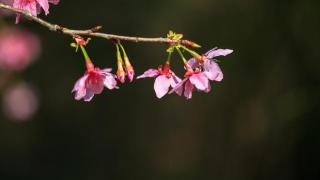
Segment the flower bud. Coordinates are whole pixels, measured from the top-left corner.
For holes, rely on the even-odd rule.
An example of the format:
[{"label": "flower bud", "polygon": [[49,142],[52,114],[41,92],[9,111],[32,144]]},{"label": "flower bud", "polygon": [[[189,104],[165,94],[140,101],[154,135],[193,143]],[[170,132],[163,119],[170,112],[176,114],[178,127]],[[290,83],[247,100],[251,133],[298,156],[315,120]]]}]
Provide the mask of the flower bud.
[{"label": "flower bud", "polygon": [[87,41],[86,41],[80,36],[75,36],[74,39],[78,45],[82,45],[83,46],[87,45]]},{"label": "flower bud", "polygon": [[128,78],[130,81],[131,82],[133,81],[134,77],[135,74],[134,69],[129,60],[127,56],[124,56],[125,67]]},{"label": "flower bud", "polygon": [[97,32],[103,28],[101,27],[103,26],[99,25],[97,26],[96,26],[92,28],[91,29],[92,32]]},{"label": "flower bud", "polygon": [[120,66],[118,62],[118,65],[117,76],[120,82],[123,83],[125,82],[125,72],[121,64]]},{"label": "flower bud", "polygon": [[118,67],[117,72],[117,76],[120,82],[123,83],[125,82],[125,72],[123,68],[123,62],[120,52],[118,48],[118,45],[117,47],[117,63]]},{"label": "flower bud", "polygon": [[183,45],[190,46],[196,48],[201,48],[201,45],[198,44],[192,41],[187,40],[183,40],[182,43]]}]

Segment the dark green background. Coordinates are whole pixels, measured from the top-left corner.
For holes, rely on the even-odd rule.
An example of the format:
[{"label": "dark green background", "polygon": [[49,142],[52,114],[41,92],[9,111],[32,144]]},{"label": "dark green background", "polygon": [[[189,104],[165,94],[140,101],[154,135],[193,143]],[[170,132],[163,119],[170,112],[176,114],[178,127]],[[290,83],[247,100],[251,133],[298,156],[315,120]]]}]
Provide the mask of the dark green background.
[{"label": "dark green background", "polygon": [[[139,80],[124,85],[117,91],[106,90],[89,103],[75,101],[71,92],[74,82],[85,72],[82,57],[69,47],[70,37],[51,32],[33,22],[25,21],[18,24],[40,35],[43,46],[43,52],[39,60],[20,76],[38,87],[41,102],[38,114],[29,122],[17,124],[7,120],[0,114],[0,179],[92,180],[97,179],[152,180],[169,179],[193,180],[198,179],[236,180],[267,179],[316,179],[320,177],[320,125],[319,121],[320,89],[319,63],[320,17],[320,0],[160,0],[108,1],[96,0],[86,1],[62,0],[59,6],[51,6],[49,17],[40,16],[49,21],[79,29],[91,28],[96,25],[104,25],[104,32],[128,35],[137,35],[153,37],[163,36],[170,30],[183,33],[187,39],[194,40],[202,45],[201,54],[213,47],[230,48],[236,50],[232,55],[219,58],[225,77],[223,81],[213,85],[213,90],[208,94],[195,92],[192,101],[173,95],[158,100],[153,91],[153,79]],[[137,74],[141,74],[146,69],[163,63],[166,57],[164,44],[124,43],[128,53],[134,64]],[[94,39],[87,49],[95,63],[101,67],[108,66],[115,68],[115,50],[113,44],[105,40]],[[177,56],[173,69],[181,74],[184,70]],[[12,19],[8,18],[7,23],[13,23]]]}]

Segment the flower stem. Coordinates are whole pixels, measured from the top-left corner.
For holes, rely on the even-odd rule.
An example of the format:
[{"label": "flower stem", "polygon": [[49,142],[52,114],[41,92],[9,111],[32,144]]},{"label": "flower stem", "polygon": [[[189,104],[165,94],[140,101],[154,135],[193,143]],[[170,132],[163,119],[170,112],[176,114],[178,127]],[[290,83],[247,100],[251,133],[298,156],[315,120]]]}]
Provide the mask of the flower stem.
[{"label": "flower stem", "polygon": [[118,66],[122,66],[123,65],[123,61],[121,55],[120,48],[119,47],[119,43],[114,44],[116,45],[117,52],[116,53],[117,58]]},{"label": "flower stem", "polygon": [[123,46],[120,42],[116,43],[119,45],[123,53],[123,56],[126,57],[127,57],[127,55]]},{"label": "flower stem", "polygon": [[84,47],[85,46],[80,45],[80,48],[83,54],[84,58],[86,62],[92,63],[92,62],[87,52]]},{"label": "flower stem", "polygon": [[166,62],[166,64],[170,64],[172,55],[173,52],[168,52],[168,56]]},{"label": "flower stem", "polygon": [[184,46],[181,46],[182,48],[188,52],[195,58],[198,60],[201,60],[202,58],[202,56],[195,52],[196,51],[191,50],[188,48]]},{"label": "flower stem", "polygon": [[185,65],[186,63],[187,65],[187,61],[183,54],[179,48],[180,47],[176,47],[178,53],[182,59]]},{"label": "flower stem", "polygon": [[89,56],[88,55],[87,51],[85,50],[84,46],[80,45],[80,48],[83,54],[86,64],[87,70],[90,71],[94,69],[94,66]]}]

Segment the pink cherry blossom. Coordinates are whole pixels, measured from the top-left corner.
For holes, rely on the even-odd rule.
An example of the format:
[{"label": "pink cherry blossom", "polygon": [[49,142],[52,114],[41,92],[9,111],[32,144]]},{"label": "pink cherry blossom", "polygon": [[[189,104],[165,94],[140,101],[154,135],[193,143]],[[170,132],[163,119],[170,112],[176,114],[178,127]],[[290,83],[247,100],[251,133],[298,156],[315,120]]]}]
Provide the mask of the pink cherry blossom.
[{"label": "pink cherry blossom", "polygon": [[[181,82],[181,79],[180,78],[176,76],[174,72],[170,70],[170,66],[169,64],[165,64],[163,68],[161,66],[157,69],[150,69],[144,72],[145,73],[137,77],[137,79],[145,78],[149,77],[151,78],[155,78],[154,89],[157,97],[160,98],[161,98],[168,93],[170,86],[173,88],[180,82]],[[182,93],[182,88],[178,88],[174,91],[179,95],[183,94]]]},{"label": "pink cherry blossom", "polygon": [[[208,77],[206,75],[203,71],[202,73],[199,68],[193,69],[188,65],[190,64],[186,64],[186,67],[187,71],[185,75],[185,79],[178,84],[176,86],[173,90],[178,89],[176,88],[182,89],[182,88],[184,84],[184,95],[187,99],[191,99],[192,97],[192,92],[194,89],[195,88],[201,91],[208,92],[212,89],[211,88]],[[171,90],[170,93],[172,93]]]},{"label": "pink cherry blossom", "polygon": [[112,74],[110,68],[103,69],[101,70],[98,68],[88,68],[87,72],[76,82],[72,91],[73,92],[75,92],[75,99],[78,100],[85,99],[83,100],[89,102],[94,96],[94,94],[101,94],[104,88],[105,87],[109,89],[118,89],[116,80],[115,79],[115,75]]},{"label": "pink cherry blossom", "polygon": [[[49,3],[55,4],[56,5],[58,4],[60,0],[14,0],[13,7],[20,9],[21,9],[25,10],[29,12],[34,16],[36,16],[41,13],[41,9],[43,9],[46,16],[49,12]],[[16,23],[18,23],[20,18],[20,14],[17,14],[16,19]]]},{"label": "pink cherry blossom", "polygon": [[211,86],[209,80],[214,81],[222,81],[223,77],[223,74],[218,64],[213,59],[214,57],[221,56],[225,56],[233,52],[233,50],[227,49],[220,49],[214,48],[207,52],[206,54],[202,55],[200,60],[194,59],[196,58],[191,58],[185,66],[186,70],[185,77],[185,79],[178,84],[177,85],[170,93],[172,93],[175,89],[182,88],[184,84],[184,95],[187,99],[191,99],[192,97],[192,92],[195,88],[200,91],[209,92],[210,92],[211,88]]},{"label": "pink cherry blossom", "polygon": [[19,29],[13,28],[6,28],[0,31],[0,69],[8,71],[19,71],[24,69],[36,59],[39,54],[40,50],[40,42],[37,36],[27,31]]}]

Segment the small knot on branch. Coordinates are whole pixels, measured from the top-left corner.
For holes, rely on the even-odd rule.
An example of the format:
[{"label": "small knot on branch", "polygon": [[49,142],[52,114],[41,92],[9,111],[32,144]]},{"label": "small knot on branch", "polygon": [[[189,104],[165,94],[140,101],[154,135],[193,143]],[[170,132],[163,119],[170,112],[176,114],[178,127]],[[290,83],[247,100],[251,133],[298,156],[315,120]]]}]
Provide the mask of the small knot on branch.
[{"label": "small knot on branch", "polygon": [[103,27],[104,26],[99,25],[97,26],[96,26],[90,29],[90,30],[92,33],[100,31]]},{"label": "small knot on branch", "polygon": [[63,30],[64,28],[58,25],[54,25],[49,29],[52,31],[63,32]]}]

